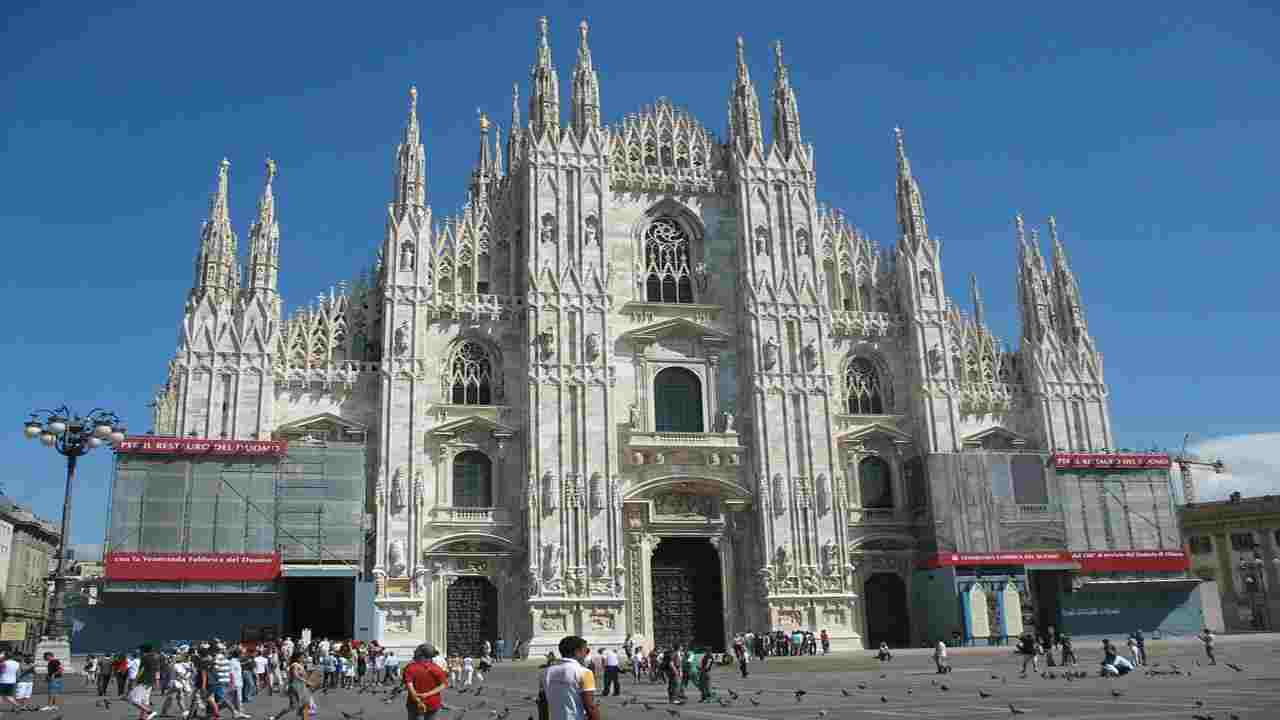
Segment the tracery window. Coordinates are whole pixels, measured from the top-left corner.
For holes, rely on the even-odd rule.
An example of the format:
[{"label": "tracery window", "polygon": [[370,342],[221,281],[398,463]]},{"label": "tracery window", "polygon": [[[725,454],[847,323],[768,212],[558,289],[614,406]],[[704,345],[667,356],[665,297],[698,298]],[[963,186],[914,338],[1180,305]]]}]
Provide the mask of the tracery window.
[{"label": "tracery window", "polygon": [[690,259],[690,243],[688,235],[680,224],[671,218],[657,218],[644,231],[646,300],[650,302],[681,303],[693,303],[693,298]]},{"label": "tracery window", "polygon": [[494,363],[490,354],[480,343],[468,341],[461,344],[456,351],[450,364],[451,400],[453,404],[466,405],[490,405],[501,392],[500,384],[495,389]]},{"label": "tracery window", "polygon": [[886,388],[883,380],[873,364],[865,358],[855,358],[848,363],[845,374],[845,389],[848,413],[857,415],[874,414],[884,414],[888,405]]}]

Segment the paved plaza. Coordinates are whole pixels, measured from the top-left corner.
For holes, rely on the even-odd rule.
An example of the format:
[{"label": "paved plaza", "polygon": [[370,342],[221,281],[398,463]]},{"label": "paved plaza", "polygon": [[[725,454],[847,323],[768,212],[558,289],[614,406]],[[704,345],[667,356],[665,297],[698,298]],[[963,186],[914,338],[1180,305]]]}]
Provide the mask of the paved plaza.
[{"label": "paved plaza", "polygon": [[[602,699],[603,716],[610,720],[745,720],[810,718],[828,720],[862,717],[901,718],[993,718],[1013,715],[1010,704],[1030,718],[1058,718],[1076,720],[1213,717],[1217,720],[1280,718],[1280,635],[1260,635],[1221,638],[1218,666],[1196,665],[1204,656],[1198,643],[1150,641],[1150,670],[1165,672],[1175,663],[1185,674],[1150,676],[1142,672],[1115,679],[1098,678],[1096,643],[1081,643],[1079,670],[1089,671],[1089,678],[1067,681],[1062,676],[1018,678],[1019,661],[1008,647],[952,650],[953,672],[945,677],[934,674],[928,650],[899,651],[892,662],[879,664],[866,653],[845,653],[825,657],[777,658],[752,664],[750,677],[744,680],[730,667],[714,672],[718,701],[699,705],[695,688],[688,688],[692,701],[678,708],[665,703],[665,686],[644,680],[637,685],[624,676],[622,696]],[[447,710],[438,720],[524,720],[537,714],[533,703],[539,662],[501,663],[487,678],[480,696],[451,690],[446,693]],[[339,718],[362,711],[364,720],[404,717],[403,698],[388,699],[384,694],[335,691],[319,695],[319,718]],[[112,700],[110,708],[95,707],[95,698],[73,677],[64,714],[66,718],[132,718],[137,714],[122,701]],[[246,708],[256,719],[274,715],[286,706],[278,696],[260,697]]]}]

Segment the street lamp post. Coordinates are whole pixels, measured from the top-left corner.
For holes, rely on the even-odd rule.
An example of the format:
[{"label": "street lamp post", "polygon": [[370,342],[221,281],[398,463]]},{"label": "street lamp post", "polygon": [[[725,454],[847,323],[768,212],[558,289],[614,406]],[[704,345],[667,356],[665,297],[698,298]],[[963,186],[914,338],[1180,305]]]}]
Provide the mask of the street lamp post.
[{"label": "street lamp post", "polygon": [[67,580],[65,576],[66,551],[70,527],[72,492],[75,469],[79,457],[104,444],[118,444],[125,439],[126,429],[115,413],[101,409],[95,409],[83,416],[78,415],[65,406],[52,410],[36,410],[25,423],[24,434],[29,439],[38,439],[42,445],[52,448],[67,458],[67,471],[56,568],[53,579],[53,596],[48,608],[48,618],[43,636],[50,640],[68,642],[69,638],[65,616],[65,596]]}]

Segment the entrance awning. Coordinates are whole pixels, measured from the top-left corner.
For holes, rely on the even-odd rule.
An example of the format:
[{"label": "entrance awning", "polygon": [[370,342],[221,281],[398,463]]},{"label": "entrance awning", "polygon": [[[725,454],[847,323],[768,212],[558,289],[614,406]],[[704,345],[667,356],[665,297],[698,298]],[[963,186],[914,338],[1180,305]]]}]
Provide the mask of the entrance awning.
[{"label": "entrance awning", "polygon": [[343,565],[294,565],[284,564],[281,570],[282,577],[287,578],[291,577],[300,578],[334,578],[355,577],[359,574],[358,567]]}]

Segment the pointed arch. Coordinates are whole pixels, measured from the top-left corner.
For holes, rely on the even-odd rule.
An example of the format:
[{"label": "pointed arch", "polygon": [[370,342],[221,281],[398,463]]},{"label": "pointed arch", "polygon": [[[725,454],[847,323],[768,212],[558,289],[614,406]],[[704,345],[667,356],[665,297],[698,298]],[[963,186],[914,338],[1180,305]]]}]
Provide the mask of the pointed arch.
[{"label": "pointed arch", "polygon": [[668,198],[656,204],[647,211],[636,228],[639,267],[643,268],[643,301],[652,302],[688,304],[696,302],[694,271],[700,259],[704,227],[700,219],[685,206]]},{"label": "pointed arch", "polygon": [[893,403],[891,379],[883,363],[866,354],[856,353],[849,357],[844,368],[843,381],[845,400],[845,410],[848,414],[859,415],[873,415],[888,414],[892,412]]},{"label": "pointed arch", "polygon": [[443,375],[445,379],[445,395],[454,405],[491,405],[501,403],[503,395],[501,359],[497,351],[486,343],[473,339],[463,339],[448,353]]}]

